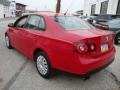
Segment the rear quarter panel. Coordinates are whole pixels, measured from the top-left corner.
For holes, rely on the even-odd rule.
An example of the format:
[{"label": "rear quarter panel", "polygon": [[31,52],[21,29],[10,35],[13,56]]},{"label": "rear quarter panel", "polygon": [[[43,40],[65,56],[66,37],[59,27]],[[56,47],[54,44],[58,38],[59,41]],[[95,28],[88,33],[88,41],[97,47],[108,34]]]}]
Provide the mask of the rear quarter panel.
[{"label": "rear quarter panel", "polygon": [[[59,69],[62,70],[69,70],[73,69],[73,63],[77,64],[77,62],[78,62],[76,57],[76,53],[74,53],[73,46],[72,44],[64,42],[65,41],[62,41],[50,38],[46,38],[43,40],[45,40],[42,44],[42,48],[46,53],[48,57],[53,68]],[[40,43],[37,43],[38,48],[40,45],[41,47]],[[40,42],[39,40],[38,42]]]},{"label": "rear quarter panel", "polygon": [[[47,28],[46,26],[46,31],[44,31],[44,35],[37,39],[36,46],[33,50],[33,51],[37,48],[39,48],[43,50],[47,55],[53,68],[65,70],[72,69],[71,66],[72,68],[73,63],[77,63],[78,62],[77,59],[75,61],[76,56],[75,58],[75,54],[73,50],[73,45],[72,41],[75,41],[71,39],[73,38],[69,39],[71,38],[66,36],[67,35],[63,29],[55,22],[48,17],[47,16],[43,16],[45,17]],[[39,33],[38,31],[37,35]],[[76,39],[75,37],[74,39]],[[43,39],[40,39],[41,38]]]}]

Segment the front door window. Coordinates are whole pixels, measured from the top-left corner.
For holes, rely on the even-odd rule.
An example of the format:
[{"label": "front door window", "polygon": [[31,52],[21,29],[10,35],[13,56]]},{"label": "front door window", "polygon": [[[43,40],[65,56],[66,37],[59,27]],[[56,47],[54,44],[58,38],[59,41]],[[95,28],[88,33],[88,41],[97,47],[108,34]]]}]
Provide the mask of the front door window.
[{"label": "front door window", "polygon": [[24,16],[26,17],[21,17],[17,22],[16,20],[15,27],[19,28],[23,28],[27,20],[28,16]]}]

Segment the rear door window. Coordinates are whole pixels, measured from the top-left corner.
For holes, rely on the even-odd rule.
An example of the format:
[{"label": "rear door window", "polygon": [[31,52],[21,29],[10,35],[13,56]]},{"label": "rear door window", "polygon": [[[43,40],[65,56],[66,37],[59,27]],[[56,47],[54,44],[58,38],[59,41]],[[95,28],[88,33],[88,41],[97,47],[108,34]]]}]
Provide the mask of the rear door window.
[{"label": "rear door window", "polygon": [[30,16],[29,20],[27,21],[29,22],[27,22],[25,27],[29,29],[39,29],[38,26],[39,28],[40,18],[39,16]]},{"label": "rear door window", "polygon": [[37,16],[33,15],[32,17],[31,15],[28,21],[25,26],[27,29],[38,30],[45,30],[45,22],[43,17],[39,16]]}]

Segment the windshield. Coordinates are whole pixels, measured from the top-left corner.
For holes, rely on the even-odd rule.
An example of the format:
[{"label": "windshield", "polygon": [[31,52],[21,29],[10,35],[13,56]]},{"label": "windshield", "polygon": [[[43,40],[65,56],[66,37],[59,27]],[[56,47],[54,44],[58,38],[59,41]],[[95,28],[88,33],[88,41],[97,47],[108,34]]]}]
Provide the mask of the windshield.
[{"label": "windshield", "polygon": [[73,16],[58,16],[53,18],[55,19],[54,20],[62,27],[66,30],[78,30],[89,29],[94,28],[86,22],[77,17]]}]

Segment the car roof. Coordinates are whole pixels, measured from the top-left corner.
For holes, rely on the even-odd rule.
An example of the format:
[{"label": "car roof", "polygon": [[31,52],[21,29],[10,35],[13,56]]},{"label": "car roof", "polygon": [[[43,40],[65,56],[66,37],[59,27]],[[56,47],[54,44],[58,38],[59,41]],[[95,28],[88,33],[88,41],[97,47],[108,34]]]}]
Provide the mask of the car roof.
[{"label": "car roof", "polygon": [[66,14],[66,15],[63,13],[49,12],[51,11],[47,12],[43,11],[42,12],[32,13],[29,15],[40,15],[53,17],[51,16],[71,16],[71,14]]}]

